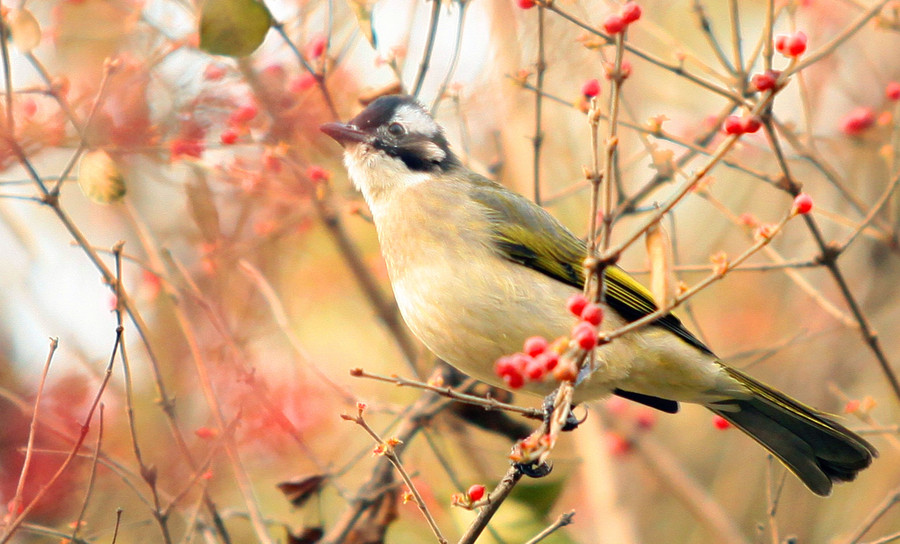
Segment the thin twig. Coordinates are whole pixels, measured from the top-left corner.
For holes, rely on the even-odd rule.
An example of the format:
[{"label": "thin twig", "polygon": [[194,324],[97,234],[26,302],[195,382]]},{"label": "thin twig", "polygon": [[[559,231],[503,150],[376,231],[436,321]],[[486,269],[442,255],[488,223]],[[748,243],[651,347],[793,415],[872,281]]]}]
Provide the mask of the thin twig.
[{"label": "thin twig", "polygon": [[731,74],[737,74],[737,70],[725,53],[716,37],[712,27],[712,23],[707,15],[705,8],[700,0],[694,0],[692,9],[697,17],[699,25],[706,40],[719,62],[725,70]]},{"label": "thin twig", "polygon": [[524,544],[536,544],[543,540],[553,533],[561,528],[574,523],[575,510],[570,511],[559,515],[556,520],[537,535]]},{"label": "thin twig", "polygon": [[440,16],[441,0],[430,0],[432,3],[432,10],[425,47],[413,87],[412,96],[418,98],[430,65],[430,62],[434,47]]},{"label": "thin twig", "polygon": [[869,515],[855,532],[847,539],[846,544],[856,544],[860,542],[862,538],[875,524],[880,519],[892,508],[900,502],[900,488],[898,488],[888,494],[885,498]]},{"label": "thin twig", "polygon": [[538,50],[535,68],[536,80],[534,134],[532,139],[533,149],[532,173],[533,183],[533,201],[538,205],[542,205],[540,174],[541,154],[544,134],[542,126],[543,108],[543,92],[546,69],[545,40],[545,9],[539,5],[537,10],[538,24]]},{"label": "thin twig", "polygon": [[[873,330],[849,286],[838,264],[839,255],[835,253],[831,244],[826,241],[812,214],[805,214],[803,218],[821,253],[821,260],[830,273],[838,287],[854,318],[858,322],[860,334],[875,356],[877,361],[894,393],[895,397],[900,401],[900,382],[880,344],[877,333]],[[795,182],[783,153],[772,119],[767,116],[763,121],[763,127],[779,166],[785,177],[786,186],[792,196],[799,194],[799,188]]]},{"label": "thin twig", "polygon": [[504,403],[492,398],[466,394],[447,386],[433,384],[400,377],[396,375],[386,376],[370,373],[358,368],[350,370],[351,376],[372,379],[385,382],[392,383],[398,386],[405,386],[418,388],[430,391],[451,399],[464,403],[483,407],[487,410],[503,410],[520,414],[527,418],[539,420],[543,418],[543,412],[537,409],[520,407],[520,406]]},{"label": "thin twig", "polygon": [[453,51],[449,67],[432,103],[430,109],[433,116],[436,115],[438,107],[444,96],[451,82],[456,70],[460,56],[465,19],[470,0],[454,0],[458,7],[458,11],[457,26]]},{"label": "thin twig", "polygon": [[517,467],[513,465],[507,471],[496,487],[491,491],[486,500],[487,504],[479,509],[477,515],[458,542],[458,544],[474,544],[476,540],[482,533],[492,517],[514,488],[523,475],[521,471]]},{"label": "thin twig", "polygon": [[58,338],[50,338],[49,351],[44,364],[39,382],[30,424],[29,429],[29,434],[24,459],[14,497],[10,503],[9,513],[16,514],[22,507],[22,499],[26,482],[32,459],[35,438],[37,433],[37,429],[40,404],[42,399],[48,373],[54,355],[58,347]]},{"label": "thin twig", "polygon": [[114,344],[104,377],[89,409],[81,428],[78,438],[66,458],[56,471],[38,491],[29,503],[7,527],[7,532],[0,540],[0,544],[6,544],[15,534],[16,530],[24,521],[33,508],[39,504],[49,490],[67,470],[76,457],[88,433],[93,416],[100,402],[101,396],[105,390],[111,376],[117,350],[121,344],[122,334],[122,328],[117,328]]},{"label": "thin twig", "polygon": [[[387,500],[395,500],[385,496],[392,491],[394,468],[388,460],[382,458],[376,465],[371,475],[360,487],[356,498],[348,502],[348,506],[319,542],[323,544],[339,544],[345,541],[350,532],[359,529],[361,525],[373,522],[364,516],[365,512]],[[396,431],[393,435],[399,442],[394,448],[395,454],[400,455],[402,450],[433,417],[447,406],[450,401],[430,392],[425,392],[406,412]],[[383,532],[386,528],[380,525],[376,527],[368,527],[369,530]]]},{"label": "thin twig", "polygon": [[280,299],[271,285],[261,272],[247,260],[241,259],[238,263],[239,268],[250,281],[255,285],[271,311],[274,322],[288,340],[292,348],[296,353],[322,382],[326,384],[341,397],[344,403],[353,404],[357,402],[356,396],[345,387],[332,380],[314,361],[312,357],[301,344],[300,340],[290,327],[289,320]]},{"label": "thin twig", "polygon": [[447,544],[447,540],[443,536],[436,522],[430,512],[425,502],[399,458],[394,447],[400,443],[395,439],[384,440],[368,425],[363,416],[365,405],[360,403],[357,408],[357,415],[353,416],[345,414],[340,415],[343,419],[354,422],[366,431],[378,445],[378,454],[384,456],[394,467],[401,477],[414,498],[416,503],[429,525],[440,544]]},{"label": "thin twig", "polygon": [[98,422],[98,430],[97,439],[93,455],[91,461],[91,467],[84,499],[82,502],[82,506],[76,519],[72,533],[69,539],[73,541],[77,540],[79,530],[80,530],[94,486],[101,447],[104,427],[104,404],[100,403]]}]

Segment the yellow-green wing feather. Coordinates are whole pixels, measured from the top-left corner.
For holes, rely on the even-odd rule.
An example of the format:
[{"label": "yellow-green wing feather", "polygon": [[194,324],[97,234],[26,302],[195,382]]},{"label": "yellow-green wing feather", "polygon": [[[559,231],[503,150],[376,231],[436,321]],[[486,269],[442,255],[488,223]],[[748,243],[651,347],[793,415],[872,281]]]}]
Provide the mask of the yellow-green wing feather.
[{"label": "yellow-green wing feather", "polygon": [[[584,285],[584,273],[582,263],[586,255],[586,244],[573,234],[546,211],[520,196],[485,178],[478,178],[472,190],[473,199],[485,206],[490,221],[496,248],[505,258],[533,269],[578,289],[582,289]],[[635,321],[657,310],[652,294],[642,285],[617,266],[605,268],[606,303],[629,322]],[[669,313],[652,324],[667,329],[702,351],[712,353],[703,343],[687,330],[678,318]],[[540,237],[534,233],[544,233]]]}]

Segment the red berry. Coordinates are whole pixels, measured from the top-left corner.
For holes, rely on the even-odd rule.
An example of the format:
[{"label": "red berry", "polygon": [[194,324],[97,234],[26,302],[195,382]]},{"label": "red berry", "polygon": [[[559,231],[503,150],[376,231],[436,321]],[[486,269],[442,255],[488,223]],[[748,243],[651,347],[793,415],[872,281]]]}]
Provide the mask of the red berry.
[{"label": "red berry", "polygon": [[784,34],[780,34],[775,37],[775,46],[777,51],[782,52],[786,49],[789,36]]},{"label": "red berry", "polygon": [[556,352],[552,351],[546,351],[534,357],[536,361],[543,365],[544,369],[548,372],[553,370],[557,365],[559,361],[559,356]]},{"label": "red berry", "polygon": [[733,115],[726,117],[723,123],[723,129],[725,133],[730,135],[741,134],[743,131],[743,124],[740,117]]},{"label": "red berry", "polygon": [[793,205],[793,209],[794,213],[799,214],[806,214],[810,212],[813,207],[813,203],[812,199],[809,194],[805,193],[801,193],[795,197]]},{"label": "red berry", "polygon": [[635,2],[628,2],[622,6],[620,13],[623,20],[626,24],[630,24],[638,20],[642,14],[642,8]]},{"label": "red berry", "polygon": [[530,356],[534,357],[544,352],[548,346],[547,340],[540,336],[532,336],[525,340],[523,348],[523,351]]},{"label": "red berry", "polygon": [[609,432],[606,436],[610,453],[614,456],[621,456],[630,452],[631,448],[631,443],[622,435],[616,432]]},{"label": "red berry", "polygon": [[327,45],[327,37],[324,35],[319,35],[310,40],[306,47],[306,52],[307,58],[313,59],[317,59],[323,55],[324,55]]},{"label": "red berry", "polygon": [[590,350],[597,346],[597,332],[594,326],[587,322],[580,322],[573,328],[572,337],[581,348],[585,350]]},{"label": "red berry", "polygon": [[742,118],[743,132],[746,133],[754,133],[758,131],[761,127],[761,123],[758,117],[754,116],[750,116]]},{"label": "red berry", "polygon": [[232,125],[243,125],[255,118],[258,113],[258,108],[253,104],[248,104],[235,109],[229,116],[228,122]]},{"label": "red berry", "polygon": [[516,3],[519,8],[524,9],[529,9],[533,8],[536,4],[534,0],[516,0]]},{"label": "red berry", "polygon": [[525,381],[523,374],[517,371],[515,371],[502,376],[505,382],[509,388],[514,390],[520,388],[524,385]]},{"label": "red berry", "polygon": [[204,71],[204,79],[211,81],[217,81],[223,78],[226,72],[224,67],[216,64],[208,64]]},{"label": "red berry", "polygon": [[889,82],[886,87],[886,97],[890,100],[895,101],[900,100],[900,82]]},{"label": "red berry", "polygon": [[307,168],[306,175],[313,183],[321,183],[327,181],[331,178],[331,172],[323,167],[316,165],[311,165]]},{"label": "red berry", "polygon": [[751,83],[757,90],[761,92],[772,89],[774,88],[780,75],[778,71],[769,70],[764,73],[754,75],[751,79]]},{"label": "red berry", "polygon": [[622,32],[626,28],[627,24],[621,15],[617,14],[611,14],[604,20],[603,25],[605,31],[609,34],[614,35]]},{"label": "red berry", "polygon": [[515,366],[513,359],[509,356],[503,356],[496,360],[494,368],[495,372],[499,377],[503,377],[513,372],[517,372],[518,370]]},{"label": "red berry", "polygon": [[635,421],[638,428],[645,430],[649,430],[655,425],[656,421],[656,412],[650,411],[649,409],[645,409],[640,411],[635,418]]},{"label": "red berry", "polygon": [[485,486],[480,484],[476,484],[469,487],[467,492],[467,496],[470,502],[475,502],[483,498],[486,490]]},{"label": "red berry", "polygon": [[588,303],[587,299],[584,295],[580,293],[572,294],[567,301],[567,307],[570,312],[575,316],[580,317],[582,312]]},{"label": "red berry", "polygon": [[599,305],[594,303],[588,303],[582,311],[580,316],[582,320],[596,326],[600,325],[604,316],[603,308]]},{"label": "red berry", "polygon": [[313,87],[316,82],[315,77],[309,73],[304,73],[290,80],[288,87],[291,92],[298,93],[305,91]]},{"label": "red berry", "polygon": [[171,160],[175,160],[183,156],[198,158],[202,156],[205,146],[203,141],[177,138],[170,141],[169,146]]},{"label": "red berry", "polygon": [[840,128],[843,133],[850,136],[855,136],[861,133],[875,124],[876,118],[874,111],[870,108],[861,106],[855,109],[843,117],[840,122]]},{"label": "red berry", "polygon": [[713,424],[715,428],[719,430],[723,430],[728,429],[731,425],[726,419],[718,415],[713,415]]},{"label": "red berry", "polygon": [[33,117],[37,112],[37,104],[33,98],[26,98],[22,103],[22,107],[24,115],[29,118]]},{"label": "red berry", "polygon": [[532,381],[539,381],[543,379],[548,370],[543,362],[537,359],[532,359],[526,364],[524,373],[527,378]]},{"label": "red berry", "polygon": [[798,31],[794,33],[786,35],[778,35],[775,40],[776,50],[786,57],[797,57],[801,55],[806,51],[808,38],[803,31]]},{"label": "red berry", "polygon": [[581,91],[583,96],[587,98],[591,98],[597,96],[600,92],[600,83],[598,79],[590,79],[583,84]]},{"label": "red berry", "polygon": [[196,436],[202,439],[210,439],[215,438],[218,434],[217,430],[206,427],[200,427],[195,430]]},{"label": "red berry", "polygon": [[234,144],[238,138],[238,132],[231,128],[227,128],[221,133],[220,138],[222,143],[227,145]]}]

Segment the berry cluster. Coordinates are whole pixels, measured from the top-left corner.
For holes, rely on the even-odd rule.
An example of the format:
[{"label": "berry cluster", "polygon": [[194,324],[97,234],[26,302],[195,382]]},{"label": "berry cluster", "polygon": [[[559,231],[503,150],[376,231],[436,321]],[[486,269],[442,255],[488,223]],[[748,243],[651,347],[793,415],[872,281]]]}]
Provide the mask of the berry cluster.
[{"label": "berry cluster", "polygon": [[228,127],[220,134],[220,141],[227,146],[236,143],[242,133],[248,132],[248,125],[252,120],[256,118],[259,112],[258,108],[254,102],[238,107],[231,112],[227,120]]},{"label": "berry cluster", "polygon": [[[540,382],[552,371],[555,381],[574,381],[576,370],[572,364],[560,364],[560,354],[569,346],[569,338],[563,337],[551,344],[542,336],[534,336],[525,340],[522,352],[500,357],[495,363],[495,373],[513,390],[520,388],[529,382]],[[579,318],[579,322],[573,327],[570,337],[575,346],[583,350],[591,350],[598,345],[598,327],[602,322],[604,316],[603,309],[600,305],[591,302],[583,295],[579,293],[571,296],[567,302],[567,308],[571,313]]]},{"label": "berry cluster", "polygon": [[775,43],[775,47],[778,52],[787,57],[796,58],[803,54],[807,48],[807,36],[803,31],[798,31],[791,34],[784,34],[776,36]]},{"label": "berry cluster", "polygon": [[581,319],[572,329],[572,338],[581,349],[588,350],[593,349],[597,344],[597,328],[602,322],[604,316],[602,307],[597,304],[591,302],[583,295],[579,293],[571,296],[567,302],[567,308],[575,316]]},{"label": "berry cluster", "polygon": [[502,378],[510,389],[519,389],[527,382],[533,382],[542,381],[546,375],[555,369],[559,362],[559,353],[548,344],[547,340],[539,336],[534,336],[525,340],[522,352],[499,358],[495,363],[495,373]]},{"label": "berry cluster", "polygon": [[630,24],[635,22],[642,16],[642,8],[635,2],[628,2],[622,6],[619,13],[607,16],[603,23],[604,30],[609,34],[614,35],[625,31]]},{"label": "berry cluster", "polygon": [[761,128],[761,123],[758,117],[754,116],[737,116],[734,115],[726,117],[723,123],[723,129],[726,134],[733,135],[738,135],[757,132]]},{"label": "berry cluster", "polygon": [[840,119],[840,130],[845,134],[849,136],[856,136],[870,128],[876,123],[876,115],[872,108],[864,106],[858,106]]},{"label": "berry cluster", "polygon": [[766,72],[753,75],[751,79],[751,85],[758,91],[763,92],[768,90],[775,89],[779,78],[782,72],[773,70],[767,70]]}]

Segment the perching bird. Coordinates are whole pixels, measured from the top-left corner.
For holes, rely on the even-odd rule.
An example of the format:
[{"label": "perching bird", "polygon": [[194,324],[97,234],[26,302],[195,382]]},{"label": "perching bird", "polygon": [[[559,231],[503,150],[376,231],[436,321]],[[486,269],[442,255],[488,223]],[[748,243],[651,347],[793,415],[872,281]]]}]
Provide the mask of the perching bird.
[{"label": "perching bird", "polygon": [[[347,124],[333,123],[322,125],[321,130],[342,144],[350,178],[363,195],[371,211],[395,296],[404,320],[417,337],[438,356],[476,379],[504,388],[507,384],[494,373],[494,361],[522,349],[524,339],[538,335],[552,340],[570,333],[574,319],[566,307],[567,298],[583,289],[585,244],[542,208],[462,165],[450,148],[442,130],[427,111],[410,96],[394,95],[378,98]],[[702,404],[748,434],[776,456],[817,495],[829,495],[834,481],[850,481],[878,455],[868,442],[821,413],[723,363],[671,313],[651,324],[596,348],[597,369],[576,386],[575,399],[586,400],[616,394],[670,413],[677,411],[679,401]],[[612,330],[657,310],[650,292],[618,267],[607,267],[605,274],[606,295],[602,330]],[[523,389],[546,395],[558,385],[552,380],[527,383]]]}]

